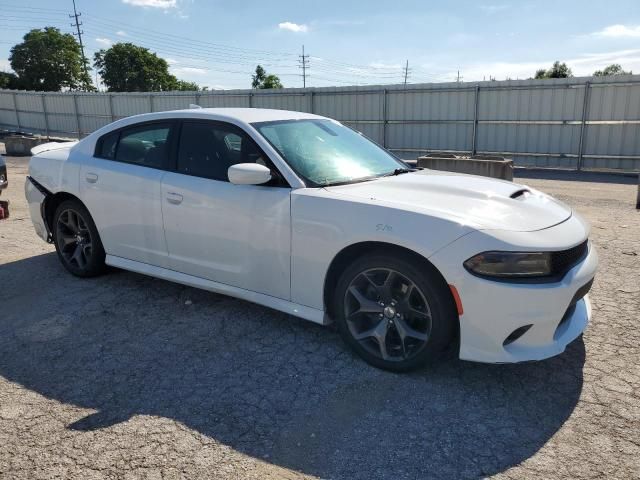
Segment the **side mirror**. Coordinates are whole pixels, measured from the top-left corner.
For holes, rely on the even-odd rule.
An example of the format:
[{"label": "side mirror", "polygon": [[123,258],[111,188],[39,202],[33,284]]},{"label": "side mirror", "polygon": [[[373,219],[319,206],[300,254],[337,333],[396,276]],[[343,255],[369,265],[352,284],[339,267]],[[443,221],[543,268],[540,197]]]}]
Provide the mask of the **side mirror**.
[{"label": "side mirror", "polygon": [[266,183],[272,179],[271,171],[263,165],[256,163],[244,163],[233,165],[228,169],[228,177],[230,182],[237,185],[260,185]]}]

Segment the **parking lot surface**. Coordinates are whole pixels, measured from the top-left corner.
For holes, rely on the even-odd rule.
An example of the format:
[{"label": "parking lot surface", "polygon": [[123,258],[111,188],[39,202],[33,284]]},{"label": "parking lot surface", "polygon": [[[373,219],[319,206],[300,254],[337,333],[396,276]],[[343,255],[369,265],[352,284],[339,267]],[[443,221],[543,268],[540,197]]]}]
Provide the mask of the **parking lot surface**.
[{"label": "parking lot surface", "polygon": [[60,266],[53,248],[35,237],[22,191],[28,159],[7,158],[10,187],[0,198],[11,200],[11,218],[0,222],[0,478],[119,478],[264,478],[400,479],[449,478],[640,478],[640,212],[635,210],[635,179],[608,175],[527,173],[522,182],[552,194],[571,205],[592,222],[592,237],[602,263],[592,291],[594,318],[583,337],[571,344],[565,353],[548,361],[513,365],[483,365],[449,359],[410,374],[397,375],[376,370],[351,355],[334,331],[246,302],[123,271],[114,271],[95,279],[83,280],[72,277]]}]

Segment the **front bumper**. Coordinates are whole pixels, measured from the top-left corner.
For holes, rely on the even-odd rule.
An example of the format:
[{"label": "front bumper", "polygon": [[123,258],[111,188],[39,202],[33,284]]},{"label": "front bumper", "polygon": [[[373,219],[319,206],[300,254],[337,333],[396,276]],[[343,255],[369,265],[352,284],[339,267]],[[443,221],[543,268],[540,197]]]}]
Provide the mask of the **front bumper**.
[{"label": "front bumper", "polygon": [[29,207],[30,216],[36,232],[39,237],[48,242],[50,241],[50,233],[44,219],[44,201],[46,197],[45,193],[42,189],[42,187],[37,186],[32,179],[28,176],[25,181],[25,194]]},{"label": "front bumper", "polygon": [[0,163],[0,193],[5,189],[8,187],[8,182],[7,169],[5,164]]},{"label": "front bumper", "polygon": [[[534,232],[500,232],[478,231],[463,237],[436,254],[430,259],[443,274],[449,283],[455,286],[460,296],[464,312],[460,317],[460,348],[459,355],[461,359],[492,363],[508,363],[544,359],[562,353],[568,344],[578,337],[585,329],[591,318],[591,306],[586,292],[595,275],[598,259],[595,249],[590,243],[587,255],[558,282],[550,283],[513,283],[488,280],[471,275],[461,266],[464,260],[482,251],[495,250],[530,251],[541,250],[561,250],[572,247],[584,241],[588,235],[588,225],[577,215],[551,228]],[[518,329],[527,330],[520,336],[516,335]]]}]

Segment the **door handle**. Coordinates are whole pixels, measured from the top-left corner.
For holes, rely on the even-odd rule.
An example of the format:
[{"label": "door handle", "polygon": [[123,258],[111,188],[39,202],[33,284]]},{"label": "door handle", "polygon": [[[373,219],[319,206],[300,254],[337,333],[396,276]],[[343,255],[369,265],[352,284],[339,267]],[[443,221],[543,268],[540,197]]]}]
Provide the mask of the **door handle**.
[{"label": "door handle", "polygon": [[168,192],[167,195],[167,200],[168,202],[176,205],[180,204],[183,200],[183,196],[180,194],[173,192]]},{"label": "door handle", "polygon": [[98,175],[93,173],[87,173],[85,179],[86,177],[86,181],[90,183],[96,183],[98,179]]}]

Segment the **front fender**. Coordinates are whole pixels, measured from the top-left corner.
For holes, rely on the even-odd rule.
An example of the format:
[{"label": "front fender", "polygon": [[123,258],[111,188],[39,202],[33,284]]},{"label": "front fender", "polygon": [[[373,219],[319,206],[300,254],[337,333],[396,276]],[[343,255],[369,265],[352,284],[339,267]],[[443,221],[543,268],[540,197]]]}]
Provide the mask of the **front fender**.
[{"label": "front fender", "polygon": [[373,202],[364,202],[334,197],[323,189],[299,189],[292,192],[292,245],[291,268],[292,272],[291,301],[315,308],[324,309],[323,291],[328,270],[334,258],[344,249],[355,244],[365,242],[377,242],[395,245],[412,251],[426,258],[463,235],[473,231],[473,227],[418,213],[400,209]]}]

